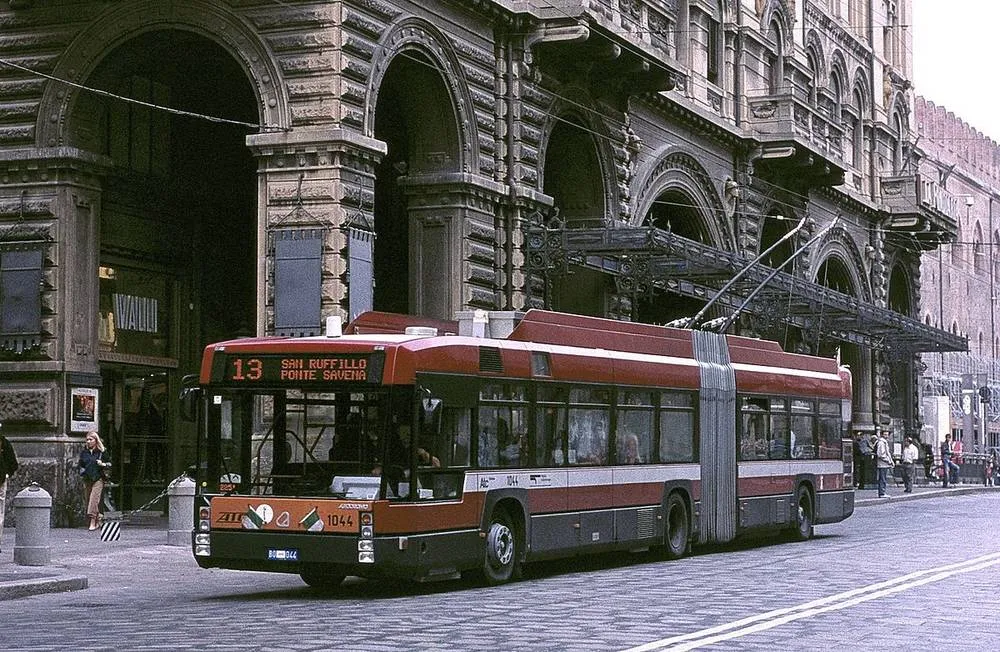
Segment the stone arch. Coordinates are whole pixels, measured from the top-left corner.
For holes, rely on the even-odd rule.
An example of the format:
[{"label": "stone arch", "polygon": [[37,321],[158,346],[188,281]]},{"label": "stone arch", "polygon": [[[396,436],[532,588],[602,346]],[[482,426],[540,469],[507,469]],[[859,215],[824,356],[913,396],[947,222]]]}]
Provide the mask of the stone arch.
[{"label": "stone arch", "polygon": [[[827,236],[821,249],[816,256],[817,263],[813,277],[816,283],[855,297],[864,302],[870,302],[871,290],[870,285],[862,275],[861,259],[847,231],[841,227],[836,227]],[[834,348],[839,348],[843,362],[854,370],[853,401],[853,419],[856,424],[874,424],[875,406],[875,391],[872,381],[872,355],[870,349],[844,341],[835,347],[831,342],[819,345],[816,352],[823,355],[831,355]],[[820,322],[819,329],[824,327]]]},{"label": "stone arch", "polygon": [[463,172],[475,172],[472,162],[478,160],[478,140],[473,130],[476,124],[472,101],[459,60],[447,37],[436,27],[421,18],[407,17],[390,26],[381,39],[379,45],[372,58],[372,70],[368,80],[364,122],[364,135],[373,136],[375,131],[375,115],[383,80],[393,62],[400,56],[406,56],[406,51],[416,51],[425,57],[441,77],[450,95],[455,115],[455,129],[459,135],[458,152],[460,156],[459,167]]},{"label": "stone arch", "polygon": [[912,274],[905,264],[898,260],[892,265],[889,277],[888,294],[887,298],[889,309],[906,316],[912,316],[915,304],[915,298],[916,294]]},{"label": "stone arch", "polygon": [[[245,72],[257,96],[262,125],[283,130],[291,125],[291,115],[287,91],[276,63],[259,36],[248,24],[216,3],[204,2],[200,0],[177,0],[170,3],[152,1],[115,6],[101,18],[88,25],[65,50],[51,74],[55,77],[77,83],[84,83],[106,55],[120,45],[144,33],[165,29],[191,31],[217,44],[230,54]],[[53,83],[46,85],[39,107],[36,128],[36,143],[42,147],[64,146],[70,130],[67,121],[82,90]]]},{"label": "stone arch", "polygon": [[979,220],[977,219],[974,226],[973,235],[973,266],[976,273],[981,273],[985,271],[987,266],[986,247],[984,240],[983,228]]},{"label": "stone arch", "polygon": [[647,170],[639,180],[636,202],[635,225],[639,225],[646,221],[648,215],[657,199],[665,193],[675,191],[692,199],[692,208],[700,215],[701,226],[709,236],[706,243],[719,248],[735,249],[735,237],[720,192],[713,180],[691,152],[669,147],[655,153],[651,158],[658,162]]},{"label": "stone arch", "polygon": [[855,97],[859,101],[855,106],[860,116],[864,117],[868,108],[872,102],[869,90],[869,81],[867,71],[859,67],[854,74],[853,84],[851,86],[852,90],[851,94],[852,98],[851,102],[855,105]]},{"label": "stone arch", "polygon": [[769,0],[766,6],[760,14],[760,29],[763,34],[768,34],[771,24],[776,21],[780,31],[781,41],[780,45],[787,51],[793,46],[791,25],[793,24],[789,11],[785,4],[782,0]]},{"label": "stone arch", "polygon": [[613,134],[608,128],[609,121],[595,110],[587,110],[580,107],[595,107],[594,103],[589,95],[580,88],[572,88],[557,97],[548,110],[548,119],[543,127],[543,137],[539,147],[539,186],[546,194],[545,185],[551,178],[550,161],[550,149],[557,140],[552,138],[566,127],[575,128],[587,135],[593,146],[593,161],[600,178],[591,181],[591,191],[600,194],[600,201],[603,205],[599,217],[605,220],[610,220],[617,216],[616,208],[620,199],[618,185],[616,181],[613,149],[611,143],[621,138],[618,134]]},{"label": "stone arch", "polygon": [[811,54],[816,66],[815,72],[816,77],[812,82],[818,87],[823,86],[824,82],[827,78],[829,68],[824,53],[823,45],[816,30],[812,29],[806,34],[805,45],[807,56]]},{"label": "stone arch", "polygon": [[847,67],[844,59],[843,54],[840,50],[835,50],[830,57],[828,85],[835,96],[838,111],[845,104],[850,103],[852,99],[849,95],[849,77],[847,73]]},{"label": "stone arch", "polygon": [[862,273],[865,268],[862,255],[850,234],[844,227],[833,227],[823,240],[823,245],[817,252],[815,259],[815,269],[813,276],[816,283],[824,285],[822,276],[823,266],[832,258],[837,259],[842,266],[857,298],[870,303],[873,291],[869,279]]}]

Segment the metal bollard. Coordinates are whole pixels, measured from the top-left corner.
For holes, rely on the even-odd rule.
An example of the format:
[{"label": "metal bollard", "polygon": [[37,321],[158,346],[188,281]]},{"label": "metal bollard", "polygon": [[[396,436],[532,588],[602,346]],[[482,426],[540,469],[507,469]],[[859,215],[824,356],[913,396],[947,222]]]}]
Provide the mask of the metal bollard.
[{"label": "metal bollard", "polygon": [[29,486],[18,493],[13,500],[16,522],[15,539],[13,555],[15,564],[31,566],[40,566],[48,564],[51,560],[51,552],[49,543],[52,500],[51,495],[33,481]]},{"label": "metal bollard", "polygon": [[169,521],[168,526],[168,545],[183,546],[191,544],[191,534],[194,524],[194,498],[196,485],[188,476],[181,476],[170,483],[167,488]]}]

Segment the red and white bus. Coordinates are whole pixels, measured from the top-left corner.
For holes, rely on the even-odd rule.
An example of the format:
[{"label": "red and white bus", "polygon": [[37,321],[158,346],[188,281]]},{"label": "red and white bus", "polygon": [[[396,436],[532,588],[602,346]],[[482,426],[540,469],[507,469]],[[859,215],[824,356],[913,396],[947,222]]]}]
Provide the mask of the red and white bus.
[{"label": "red and white bus", "polygon": [[729,541],[746,532],[779,530],[807,540],[816,524],[838,522],[853,514],[854,500],[849,432],[851,376],[836,360],[783,352],[776,343],[756,339],[532,310],[502,340],[440,333],[425,326],[388,333],[386,313],[365,313],[340,334],[320,337],[240,339],[206,347],[198,387],[187,393],[182,410],[200,419],[193,554],[201,567],[297,573],[311,586],[336,586],[347,576],[400,576],[426,581],[479,570],[491,584],[511,580],[525,562],[604,551],[658,548],[670,559],[684,555],[692,544]]}]

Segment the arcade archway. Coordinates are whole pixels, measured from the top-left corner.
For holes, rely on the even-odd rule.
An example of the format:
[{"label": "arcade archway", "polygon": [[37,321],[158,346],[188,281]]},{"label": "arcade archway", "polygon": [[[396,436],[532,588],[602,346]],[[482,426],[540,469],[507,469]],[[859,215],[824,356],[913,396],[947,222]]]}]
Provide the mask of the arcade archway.
[{"label": "arcade archway", "polygon": [[[254,334],[257,314],[257,192],[256,163],[245,144],[248,127],[212,121],[200,116],[220,116],[252,124],[259,123],[256,95],[243,69],[229,53],[206,37],[182,29],[145,32],[106,53],[84,85],[144,103],[128,102],[106,95],[81,93],[68,115],[68,144],[109,157],[112,166],[102,188],[98,252],[99,316],[98,357],[103,386],[100,428],[117,461],[120,507],[133,509],[160,492],[175,470],[194,461],[190,447],[180,444],[173,405],[181,374],[196,370],[201,348],[208,342]],[[155,107],[169,107],[189,113],[183,116]]]}]

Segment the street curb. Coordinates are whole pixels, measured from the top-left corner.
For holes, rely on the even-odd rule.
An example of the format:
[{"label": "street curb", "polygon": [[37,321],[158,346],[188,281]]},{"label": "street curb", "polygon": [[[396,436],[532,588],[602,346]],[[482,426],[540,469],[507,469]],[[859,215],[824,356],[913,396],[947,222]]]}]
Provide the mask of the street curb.
[{"label": "street curb", "polygon": [[902,493],[892,494],[882,497],[859,499],[855,499],[855,507],[861,507],[878,505],[952,495],[960,495],[993,491],[1000,489],[1000,487],[979,485],[970,485],[968,486],[958,486],[946,489],[942,488],[933,490],[919,491],[909,494]]},{"label": "street curb", "polygon": [[41,594],[74,591],[88,588],[88,578],[84,576],[65,576],[39,579],[7,582],[0,582],[0,601],[16,599]]}]

